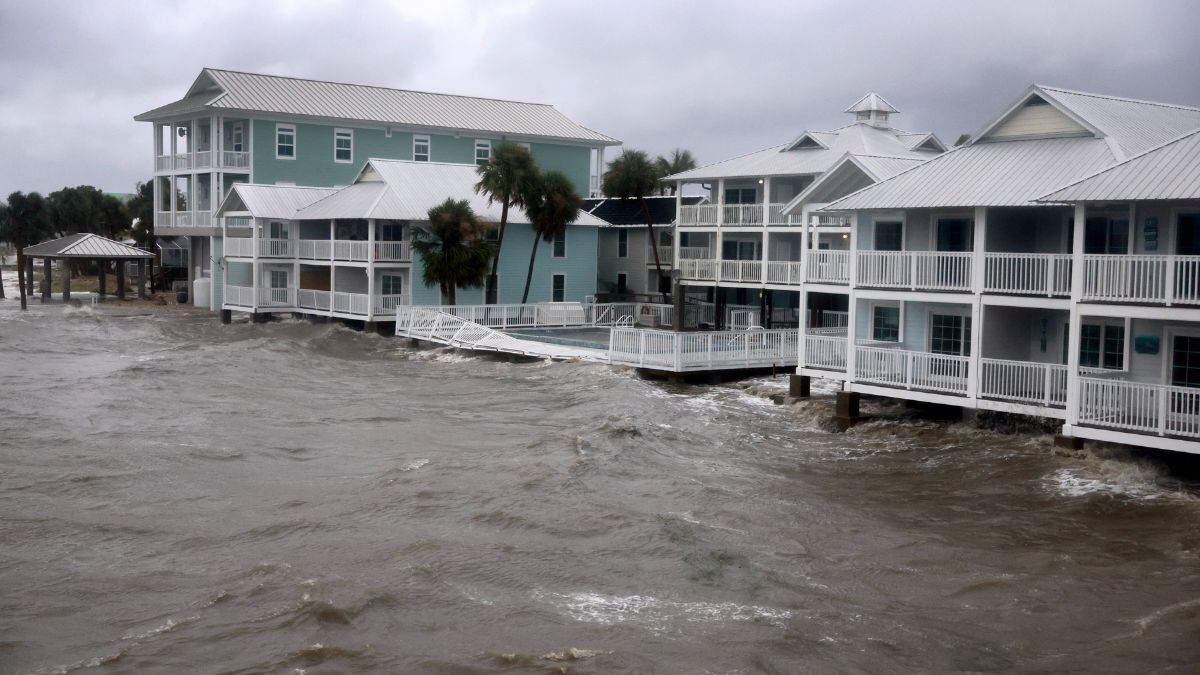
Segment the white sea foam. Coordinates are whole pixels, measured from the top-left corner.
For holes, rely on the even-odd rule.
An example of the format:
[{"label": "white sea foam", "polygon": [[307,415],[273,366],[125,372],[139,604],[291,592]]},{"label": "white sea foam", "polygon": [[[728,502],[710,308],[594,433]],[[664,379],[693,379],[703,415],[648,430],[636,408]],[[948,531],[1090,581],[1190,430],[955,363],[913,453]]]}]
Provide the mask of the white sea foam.
[{"label": "white sea foam", "polygon": [[783,627],[792,614],[789,610],[732,603],[717,603],[669,601],[643,595],[617,596],[583,592],[567,594],[538,592],[534,594],[535,599],[548,601],[576,621],[609,625],[623,623],[636,623],[657,631],[665,631],[684,623],[762,622],[775,627]]},{"label": "white sea foam", "polygon": [[410,461],[397,467],[398,471],[407,472],[415,470],[427,465],[431,461],[427,458],[422,458]]}]

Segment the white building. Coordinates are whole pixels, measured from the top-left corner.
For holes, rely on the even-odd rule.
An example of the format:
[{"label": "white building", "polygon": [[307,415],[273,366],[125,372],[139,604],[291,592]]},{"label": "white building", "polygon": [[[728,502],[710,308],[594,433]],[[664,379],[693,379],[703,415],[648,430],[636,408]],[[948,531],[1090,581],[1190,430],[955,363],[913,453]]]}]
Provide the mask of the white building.
[{"label": "white building", "polygon": [[843,380],[847,391],[1064,419],[1065,434],[1194,452],[1200,448],[1200,398],[1189,389],[1200,383],[1192,373],[1193,334],[1200,316],[1200,226],[1197,222],[1198,163],[1194,130],[1200,127],[1200,109],[1034,86],[981,130],[969,143],[832,203],[825,212],[845,215],[850,225],[844,278],[834,279],[810,263],[805,278],[840,284],[849,297],[846,332],[808,325],[800,342],[799,373]]},{"label": "white building", "polygon": [[[802,133],[790,142],[667,177],[682,195],[686,185],[698,184],[710,194],[710,203],[690,206],[680,203],[676,245],[680,278],[689,299],[724,306],[740,306],[758,314],[753,323],[765,326],[796,325],[798,308],[803,304],[829,313],[835,323],[847,310],[844,288],[849,234],[848,222],[838,215],[817,215],[817,209],[860,188],[881,181],[938,155],[946,149],[934,134],[893,129],[890,117],[899,111],[877,94],[869,93],[843,111],[854,116],[854,122],[832,131]],[[799,291],[810,284],[815,297],[802,304]]]}]

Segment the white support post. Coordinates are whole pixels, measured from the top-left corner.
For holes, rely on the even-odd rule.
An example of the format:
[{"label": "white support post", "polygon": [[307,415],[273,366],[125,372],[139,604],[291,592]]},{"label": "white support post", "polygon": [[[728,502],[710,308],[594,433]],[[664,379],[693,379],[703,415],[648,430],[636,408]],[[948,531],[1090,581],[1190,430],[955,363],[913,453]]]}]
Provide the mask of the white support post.
[{"label": "white support post", "polygon": [[806,339],[808,328],[808,292],[802,287],[799,294],[798,321],[798,358],[797,365],[798,369],[806,367]]},{"label": "white support post", "polygon": [[978,295],[984,292],[986,278],[985,261],[987,234],[987,207],[976,207],[974,211],[974,238],[972,250],[972,290],[974,294]]},{"label": "white support post", "polygon": [[980,392],[980,378],[982,343],[984,333],[983,324],[986,319],[980,295],[975,295],[972,300],[971,311],[971,347],[968,355],[969,359],[967,383],[967,395],[969,399],[978,399]]},{"label": "white support post", "polygon": [[[682,197],[683,185],[682,181],[677,181],[675,193],[675,219],[673,227],[673,237],[674,245],[672,270],[679,270],[680,268],[682,241],[682,235],[679,227],[682,204]],[[672,288],[673,294],[676,289]]]},{"label": "white support post", "polygon": [[261,279],[261,274],[259,260],[259,250],[261,239],[260,229],[262,225],[259,218],[251,218],[252,269],[252,306],[255,311],[258,308]]},{"label": "white support post", "polygon": [[375,239],[376,219],[368,219],[368,263],[365,270],[367,275],[368,317],[374,319],[375,279]]},{"label": "white support post", "polygon": [[802,286],[807,283],[807,268],[809,255],[808,252],[811,246],[809,239],[809,220],[811,216],[808,209],[808,205],[802,206],[801,219],[801,234],[802,236],[800,250],[800,277],[799,281]]},{"label": "white support post", "polygon": [[330,219],[330,263],[329,304],[328,311],[332,314],[334,306],[334,295],[336,292],[336,271],[335,254],[334,250],[335,246],[334,242],[336,234],[335,228],[336,226],[336,220]]},{"label": "white support post", "polygon": [[770,212],[770,196],[771,176],[764,176],[763,181],[763,188],[762,209],[763,207],[762,223],[764,227],[769,225],[771,223]]},{"label": "white support post", "polygon": [[1079,345],[1082,319],[1080,303],[1083,292],[1083,282],[1084,278],[1083,259],[1086,207],[1081,203],[1074,206],[1074,226],[1072,246],[1071,304],[1067,343],[1067,385],[1066,416],[1063,431],[1063,435],[1071,435],[1071,429],[1078,424],[1081,404],[1080,397],[1079,366]]},{"label": "white support post", "polygon": [[849,256],[848,308],[847,323],[846,368],[847,382],[854,382],[856,369],[856,327],[857,299],[856,295],[857,245],[859,212],[855,211],[851,215],[850,221]]},{"label": "white support post", "polygon": [[719,229],[724,222],[724,207],[725,185],[725,178],[718,179],[717,188],[716,210],[717,210],[717,226]]}]

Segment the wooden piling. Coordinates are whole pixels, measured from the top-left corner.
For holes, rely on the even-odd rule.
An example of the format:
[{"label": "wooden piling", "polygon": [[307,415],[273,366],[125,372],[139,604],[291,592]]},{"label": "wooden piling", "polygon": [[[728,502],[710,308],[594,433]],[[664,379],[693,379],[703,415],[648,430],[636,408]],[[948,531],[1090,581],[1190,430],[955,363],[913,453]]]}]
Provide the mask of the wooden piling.
[{"label": "wooden piling", "polygon": [[105,302],[105,297],[107,293],[107,260],[97,260],[96,265],[99,273],[98,280],[98,302]]},{"label": "wooden piling", "polygon": [[44,303],[48,302],[51,296],[52,280],[52,267],[50,258],[47,257],[43,259],[43,274],[41,300]]}]

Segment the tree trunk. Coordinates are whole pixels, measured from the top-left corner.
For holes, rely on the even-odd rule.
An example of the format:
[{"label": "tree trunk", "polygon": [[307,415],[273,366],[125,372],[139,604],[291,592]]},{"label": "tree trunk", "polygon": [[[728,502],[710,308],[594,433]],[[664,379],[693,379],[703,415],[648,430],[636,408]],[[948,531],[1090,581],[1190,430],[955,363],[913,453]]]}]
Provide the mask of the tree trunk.
[{"label": "tree trunk", "polygon": [[[492,260],[490,279],[496,290],[496,299],[497,305],[499,299],[498,278],[497,280],[498,266],[498,262],[501,252],[506,227],[509,208],[509,204],[508,195],[506,195],[502,204],[502,210],[500,222],[498,226],[496,248]],[[485,304],[488,304],[487,291],[487,283],[485,280]]]},{"label": "tree trunk", "polygon": [[529,265],[523,294],[521,304],[526,304],[528,300],[528,296],[531,284],[532,275],[534,270],[536,254],[539,247],[540,237],[535,235],[534,241],[532,247]]},{"label": "tree trunk", "polygon": [[[639,197],[639,203],[641,206],[652,248],[655,264],[658,280],[663,276],[662,269],[657,242],[647,203],[644,198]],[[653,292],[657,293],[657,285]]]},{"label": "tree trunk", "polygon": [[5,295],[3,283],[2,272],[3,256],[0,256],[0,299],[5,299]]},{"label": "tree trunk", "polygon": [[17,254],[18,279],[20,291],[20,304],[22,311],[27,309],[26,289],[25,270],[25,264],[23,250],[23,246],[18,246]]}]

